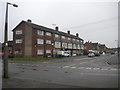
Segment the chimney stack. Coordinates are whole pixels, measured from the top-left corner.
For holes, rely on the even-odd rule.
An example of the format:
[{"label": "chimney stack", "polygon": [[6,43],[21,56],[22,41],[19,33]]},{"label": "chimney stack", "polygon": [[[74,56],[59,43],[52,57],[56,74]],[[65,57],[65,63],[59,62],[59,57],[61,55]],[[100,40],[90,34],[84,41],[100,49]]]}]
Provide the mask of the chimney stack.
[{"label": "chimney stack", "polygon": [[69,35],[70,33],[69,29],[68,31],[67,31]]},{"label": "chimney stack", "polygon": [[80,34],[76,33],[76,36],[79,37],[79,35]]},{"label": "chimney stack", "polygon": [[58,31],[58,27],[56,25],[55,30]]},{"label": "chimney stack", "polygon": [[27,22],[31,23],[32,22],[29,18],[27,21]]}]

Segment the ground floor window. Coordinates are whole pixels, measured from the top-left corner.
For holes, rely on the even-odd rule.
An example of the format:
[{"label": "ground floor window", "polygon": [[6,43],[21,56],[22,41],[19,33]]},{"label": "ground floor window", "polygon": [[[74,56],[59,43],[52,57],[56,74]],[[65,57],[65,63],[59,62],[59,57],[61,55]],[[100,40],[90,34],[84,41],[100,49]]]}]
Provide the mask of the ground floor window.
[{"label": "ground floor window", "polygon": [[51,50],[46,50],[46,53],[51,53]]},{"label": "ground floor window", "polygon": [[37,55],[42,55],[43,54],[43,50],[39,49],[37,51]]},{"label": "ground floor window", "polygon": [[20,49],[16,49],[14,53],[17,54],[22,54],[22,50]]}]

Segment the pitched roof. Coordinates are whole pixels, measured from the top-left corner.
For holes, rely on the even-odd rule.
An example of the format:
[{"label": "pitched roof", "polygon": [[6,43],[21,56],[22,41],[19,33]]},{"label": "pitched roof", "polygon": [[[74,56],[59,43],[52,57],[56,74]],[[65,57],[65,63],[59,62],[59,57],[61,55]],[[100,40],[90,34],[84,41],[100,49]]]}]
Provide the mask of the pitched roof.
[{"label": "pitched roof", "polygon": [[74,35],[65,33],[66,32],[59,31],[49,28],[39,25],[29,22],[23,21],[22,21],[11,31],[14,31],[20,24],[24,23],[28,25],[33,28],[43,30],[54,33],[59,34],[73,38],[78,39],[83,41],[84,40]]}]

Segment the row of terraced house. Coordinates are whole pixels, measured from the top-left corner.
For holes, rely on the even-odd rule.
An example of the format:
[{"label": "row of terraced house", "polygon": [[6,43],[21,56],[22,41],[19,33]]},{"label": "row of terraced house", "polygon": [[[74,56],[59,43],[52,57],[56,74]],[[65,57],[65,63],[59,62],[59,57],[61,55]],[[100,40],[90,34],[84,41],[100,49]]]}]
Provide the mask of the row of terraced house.
[{"label": "row of terraced house", "polygon": [[[43,26],[32,23],[31,19],[26,21],[22,21],[12,30],[13,32],[13,41],[8,41],[8,53],[12,53],[14,57],[52,57],[56,56],[57,52],[62,50],[66,51],[70,51],[72,56],[72,53],[77,53],[75,54],[80,55],[86,53],[91,49],[95,49],[98,50],[93,44],[92,48],[90,44],[86,42],[84,45],[84,40],[81,38],[80,37],[78,33],[76,33],[76,35],[71,34],[69,30],[66,33],[59,30],[59,27],[55,27],[55,29],[48,28]],[[104,51],[106,50],[106,46],[104,45],[100,45],[102,46],[99,50]]]}]

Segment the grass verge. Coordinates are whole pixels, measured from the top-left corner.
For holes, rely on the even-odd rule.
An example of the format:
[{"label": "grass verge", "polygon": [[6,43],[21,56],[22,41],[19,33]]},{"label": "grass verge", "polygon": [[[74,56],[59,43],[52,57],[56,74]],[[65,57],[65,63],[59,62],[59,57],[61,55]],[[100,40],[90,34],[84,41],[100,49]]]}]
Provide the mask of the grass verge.
[{"label": "grass verge", "polygon": [[47,58],[9,58],[9,60],[50,60],[55,59],[57,58],[51,57]]}]

